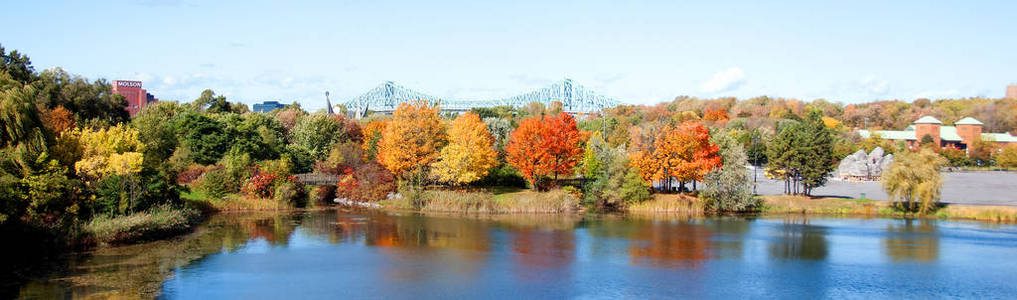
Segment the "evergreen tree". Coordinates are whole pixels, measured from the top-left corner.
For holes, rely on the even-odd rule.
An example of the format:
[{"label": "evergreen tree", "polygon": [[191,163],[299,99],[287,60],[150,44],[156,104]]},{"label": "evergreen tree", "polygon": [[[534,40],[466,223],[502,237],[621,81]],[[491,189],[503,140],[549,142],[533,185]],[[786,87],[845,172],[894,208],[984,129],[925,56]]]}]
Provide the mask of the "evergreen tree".
[{"label": "evergreen tree", "polygon": [[834,169],[833,142],[833,136],[822,120],[821,112],[813,110],[803,121],[791,123],[783,126],[777,135],[768,146],[767,153],[769,164],[768,172],[773,176],[785,180],[785,193],[810,195],[814,188],[825,185],[829,174]]}]

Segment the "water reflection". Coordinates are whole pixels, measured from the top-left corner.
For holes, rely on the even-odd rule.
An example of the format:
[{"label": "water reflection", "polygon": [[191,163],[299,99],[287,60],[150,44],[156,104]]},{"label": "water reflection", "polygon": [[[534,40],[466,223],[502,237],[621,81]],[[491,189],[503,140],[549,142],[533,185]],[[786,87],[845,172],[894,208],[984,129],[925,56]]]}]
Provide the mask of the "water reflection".
[{"label": "water reflection", "polygon": [[675,222],[664,222],[654,221],[644,225],[629,247],[629,254],[634,264],[644,264],[657,267],[667,267],[698,268],[706,260],[712,258],[714,248],[710,239],[714,234],[712,229],[706,226],[685,221]]},{"label": "water reflection", "polygon": [[883,240],[884,252],[894,262],[907,262],[912,261],[927,262],[939,259],[939,235],[937,231],[937,227],[929,220],[917,220],[907,219],[886,225],[887,238]]},{"label": "water reflection", "polygon": [[[894,267],[872,268],[891,262],[941,262],[970,256],[940,256],[945,228],[936,220],[812,220],[798,215],[773,219],[616,215],[584,216],[485,216],[479,217],[406,215],[356,211],[315,211],[291,213],[253,213],[216,215],[193,233],[176,239],[126,247],[104,249],[68,258],[65,269],[20,287],[22,298],[69,298],[133,296],[154,297],[167,287],[171,297],[215,297],[214,290],[202,290],[208,283],[272,294],[279,281],[242,281],[260,278],[285,278],[316,270],[326,278],[306,282],[308,289],[349,285],[372,287],[361,292],[413,297],[419,288],[452,298],[475,298],[489,294],[463,291],[500,291],[502,296],[571,298],[584,295],[568,291],[634,292],[614,295],[624,298],[645,294],[668,295],[665,291],[701,296],[775,296],[770,294],[744,294],[731,291],[780,291],[778,298],[820,298],[843,292],[841,280],[868,282],[871,276],[895,283],[924,271]],[[960,247],[966,253],[1000,253],[970,247],[1017,248],[1017,229],[1006,227],[977,233],[992,238],[992,243],[959,244],[953,239],[954,252]],[[845,275],[842,263],[845,258],[858,268]],[[222,273],[239,274],[248,272],[257,276],[222,277]],[[235,270],[253,264],[258,265],[250,270]],[[978,240],[968,234],[965,243]]]},{"label": "water reflection", "polygon": [[787,260],[821,260],[826,259],[828,252],[826,236],[826,227],[811,225],[808,218],[803,216],[788,216],[783,219],[782,224],[777,228],[774,239],[769,248],[769,252],[772,258]]}]

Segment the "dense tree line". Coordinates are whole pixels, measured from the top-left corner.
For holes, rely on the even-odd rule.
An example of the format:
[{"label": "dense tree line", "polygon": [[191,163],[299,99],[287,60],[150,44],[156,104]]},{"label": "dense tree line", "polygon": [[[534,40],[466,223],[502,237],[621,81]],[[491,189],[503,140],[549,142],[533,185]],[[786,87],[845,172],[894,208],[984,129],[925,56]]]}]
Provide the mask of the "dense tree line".
[{"label": "dense tree line", "polygon": [[[986,131],[1013,131],[1017,108],[1013,99],[988,99],[889,101],[845,105],[820,99],[812,101],[766,97],[703,99],[683,97],[653,106],[622,105],[580,117],[563,112],[561,103],[478,108],[460,115],[443,115],[433,102],[402,103],[392,115],[372,114],[361,120],[320,112],[306,112],[298,103],[267,113],[253,113],[244,105],[208,89],[187,103],[163,102],[147,106],[133,118],[127,116],[123,97],[113,94],[107,80],[88,80],[59,69],[36,71],[27,55],[0,49],[0,225],[18,224],[69,231],[97,215],[122,216],[163,205],[182,207],[181,195],[200,195],[218,203],[245,200],[281,203],[292,207],[339,197],[357,201],[379,201],[395,196],[400,184],[425,188],[464,189],[503,186],[530,187],[540,192],[569,185],[586,204],[597,209],[623,209],[628,205],[653,198],[652,193],[687,193],[708,199],[710,208],[719,211],[746,211],[758,206],[744,169],[746,164],[765,166],[768,175],[785,181],[787,194],[807,194],[824,185],[838,159],[860,149],[882,147],[895,154],[911,150],[876,136],[864,140],[853,131],[857,128],[901,129],[920,115],[934,115],[948,124],[969,115],[986,123]],[[987,164],[1017,166],[1017,148],[1000,148],[987,141],[977,141],[967,153],[930,146],[930,151],[954,165]],[[311,189],[298,182],[293,174],[312,173],[336,175],[339,184]]]}]

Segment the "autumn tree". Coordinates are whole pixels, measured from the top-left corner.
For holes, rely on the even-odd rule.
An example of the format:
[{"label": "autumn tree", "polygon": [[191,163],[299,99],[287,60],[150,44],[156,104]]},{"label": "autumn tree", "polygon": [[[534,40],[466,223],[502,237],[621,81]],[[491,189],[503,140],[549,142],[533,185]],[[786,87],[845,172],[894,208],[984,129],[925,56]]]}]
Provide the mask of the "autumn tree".
[{"label": "autumn tree", "polygon": [[938,169],[947,162],[931,149],[923,148],[916,152],[904,151],[895,156],[894,161],[882,177],[883,187],[898,209],[913,212],[926,213],[934,209],[940,198],[940,191],[943,181]]},{"label": "autumn tree", "polygon": [[427,174],[426,170],[438,157],[440,149],[447,143],[446,131],[439,118],[437,105],[430,105],[424,101],[417,101],[413,103],[401,103],[393,113],[393,117],[385,128],[379,142],[378,161],[400,179],[406,179],[414,176]]},{"label": "autumn tree", "polygon": [[585,135],[579,131],[575,119],[566,113],[560,113],[555,116],[534,117],[523,119],[510,136],[506,150],[508,163],[519,170],[522,174],[535,188],[542,189],[541,181],[547,177],[557,177],[571,174],[581,159],[583,152],[582,142]]},{"label": "autumn tree", "polygon": [[633,162],[640,170],[640,174],[644,180],[650,182],[657,181],[665,190],[672,191],[672,182],[677,181],[680,185],[679,190],[685,190],[685,183],[690,182],[702,181],[704,175],[721,166],[721,158],[718,154],[719,148],[710,141],[709,130],[699,122],[686,122],[676,127],[666,126],[660,130],[653,143],[649,149],[637,151],[632,156]]},{"label": "autumn tree", "polygon": [[432,165],[431,174],[437,181],[457,185],[467,184],[480,179],[487,175],[488,171],[497,164],[497,154],[493,147],[493,138],[485,123],[481,121],[478,115],[471,112],[467,112],[457,117],[452,123],[448,133],[450,143],[441,150],[437,161]]},{"label": "autumn tree", "polygon": [[996,154],[994,159],[998,166],[1005,168],[1017,168],[1017,146],[1011,146],[1005,146]]},{"label": "autumn tree", "polygon": [[110,200],[108,213],[125,213],[132,209],[140,196],[138,176],[141,172],[143,167],[145,146],[140,140],[138,131],[125,125],[118,125],[102,129],[77,129],[62,137],[62,139],[76,139],[81,148],[81,158],[74,166],[78,176],[85,178],[87,184],[96,184],[108,177],[114,177],[114,181],[118,184],[120,193]]},{"label": "autumn tree", "polygon": [[384,131],[388,123],[387,121],[374,121],[367,124],[363,129],[363,142],[362,147],[365,160],[371,161],[376,159],[378,152],[378,147]]},{"label": "autumn tree", "polygon": [[76,124],[73,113],[60,106],[58,106],[53,109],[46,109],[44,108],[40,109],[40,116],[45,127],[51,132],[56,135],[68,129],[74,128]]}]

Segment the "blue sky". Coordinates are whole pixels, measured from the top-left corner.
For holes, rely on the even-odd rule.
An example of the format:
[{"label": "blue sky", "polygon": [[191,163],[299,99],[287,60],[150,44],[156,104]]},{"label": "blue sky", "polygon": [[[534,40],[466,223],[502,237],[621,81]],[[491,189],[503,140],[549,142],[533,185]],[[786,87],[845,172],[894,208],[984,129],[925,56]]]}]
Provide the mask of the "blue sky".
[{"label": "blue sky", "polygon": [[354,97],[387,80],[436,96],[460,99],[502,98],[533,90],[567,77],[625,103],[652,104],[682,95],[705,97],[765,95],[809,100],[819,98],[850,103],[876,100],[981,96],[1002,97],[1006,84],[1017,81],[1017,1],[738,1],[719,3],[671,1],[333,1],[286,3],[282,1],[126,1],[90,3],[83,1],[16,1],[0,10],[0,44],[29,54],[38,70],[59,66],[90,78],[141,79],[148,90],[162,99],[191,101],[206,87],[247,104],[268,100],[297,101],[309,109],[324,107],[323,91],[329,90],[337,101]]}]

